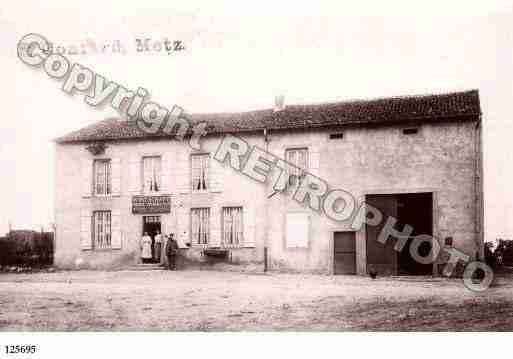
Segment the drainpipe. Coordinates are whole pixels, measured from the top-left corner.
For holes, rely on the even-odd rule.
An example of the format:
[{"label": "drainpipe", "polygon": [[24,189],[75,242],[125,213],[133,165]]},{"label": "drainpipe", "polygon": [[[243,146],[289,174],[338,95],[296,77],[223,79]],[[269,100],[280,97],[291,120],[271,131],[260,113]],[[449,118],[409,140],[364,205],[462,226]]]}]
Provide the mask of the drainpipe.
[{"label": "drainpipe", "polygon": [[[269,201],[265,192],[264,195],[265,200],[264,207],[264,216],[265,220],[264,225],[264,272],[268,272],[268,247],[269,225],[269,211],[268,207],[269,205]],[[268,132],[267,128],[264,128],[263,131],[265,146],[265,150],[268,154],[269,141]],[[267,185],[264,185],[265,190],[263,191],[267,192]]]}]

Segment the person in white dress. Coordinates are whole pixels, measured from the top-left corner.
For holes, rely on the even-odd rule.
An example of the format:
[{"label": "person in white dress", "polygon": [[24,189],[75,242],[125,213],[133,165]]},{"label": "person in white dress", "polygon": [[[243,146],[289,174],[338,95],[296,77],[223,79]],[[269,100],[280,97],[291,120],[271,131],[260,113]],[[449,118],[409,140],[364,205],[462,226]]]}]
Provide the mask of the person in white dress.
[{"label": "person in white dress", "polygon": [[162,262],[161,261],[161,253],[163,241],[162,234],[157,229],[157,233],[155,236],[155,256],[154,260],[158,263]]},{"label": "person in white dress", "polygon": [[151,261],[152,257],[152,252],[151,248],[152,240],[150,236],[145,231],[141,241],[141,254],[142,262],[145,263]]}]

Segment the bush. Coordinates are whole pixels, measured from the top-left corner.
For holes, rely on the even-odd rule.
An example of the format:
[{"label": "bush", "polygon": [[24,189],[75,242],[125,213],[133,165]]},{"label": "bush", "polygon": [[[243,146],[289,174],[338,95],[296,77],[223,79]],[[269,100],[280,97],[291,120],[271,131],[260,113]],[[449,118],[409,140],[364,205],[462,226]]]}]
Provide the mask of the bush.
[{"label": "bush", "polygon": [[484,255],[485,261],[487,265],[493,268],[498,266],[499,262],[495,256],[494,249],[493,250],[494,244],[495,243],[490,242],[486,242],[484,248]]},{"label": "bush", "polygon": [[54,250],[53,237],[53,233],[46,232],[24,231],[12,231],[5,237],[0,237],[0,266],[42,267],[53,264],[53,256]]}]

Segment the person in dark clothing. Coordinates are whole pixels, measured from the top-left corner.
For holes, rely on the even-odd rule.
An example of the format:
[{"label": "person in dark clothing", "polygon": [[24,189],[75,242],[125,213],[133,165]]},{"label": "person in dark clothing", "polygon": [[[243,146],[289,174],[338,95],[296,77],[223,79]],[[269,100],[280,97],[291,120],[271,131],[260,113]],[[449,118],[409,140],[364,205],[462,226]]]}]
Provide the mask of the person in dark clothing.
[{"label": "person in dark clothing", "polygon": [[174,236],[173,234],[169,234],[169,238],[166,245],[166,253],[168,260],[168,268],[171,270],[176,270],[176,258],[178,251],[178,245],[176,241],[174,240]]}]

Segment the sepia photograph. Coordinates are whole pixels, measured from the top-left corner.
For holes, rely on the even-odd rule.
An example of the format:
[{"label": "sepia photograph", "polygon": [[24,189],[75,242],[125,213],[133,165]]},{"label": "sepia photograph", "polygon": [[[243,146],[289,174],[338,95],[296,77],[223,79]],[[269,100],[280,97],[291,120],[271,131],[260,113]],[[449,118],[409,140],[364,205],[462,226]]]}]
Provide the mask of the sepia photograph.
[{"label": "sepia photograph", "polygon": [[[300,342],[337,336],[317,355],[333,355],[338,345],[356,345],[347,354],[357,355],[370,339],[386,334],[422,333],[417,344],[426,347],[425,340],[448,340],[447,333],[513,332],[513,190],[506,185],[513,179],[513,159],[509,147],[513,131],[513,2],[422,1],[285,3],[198,2],[69,2],[29,3],[9,1],[0,8],[2,90],[0,244],[0,358],[45,358],[59,355],[51,342],[60,333],[60,343],[92,337],[92,343],[118,337],[127,357],[158,355],[217,356],[224,351],[244,353],[248,346],[229,346],[240,335],[271,335],[266,341],[293,334],[289,345],[301,355]],[[160,347],[183,340],[206,354]],[[92,355],[113,356],[102,351]]]}]

